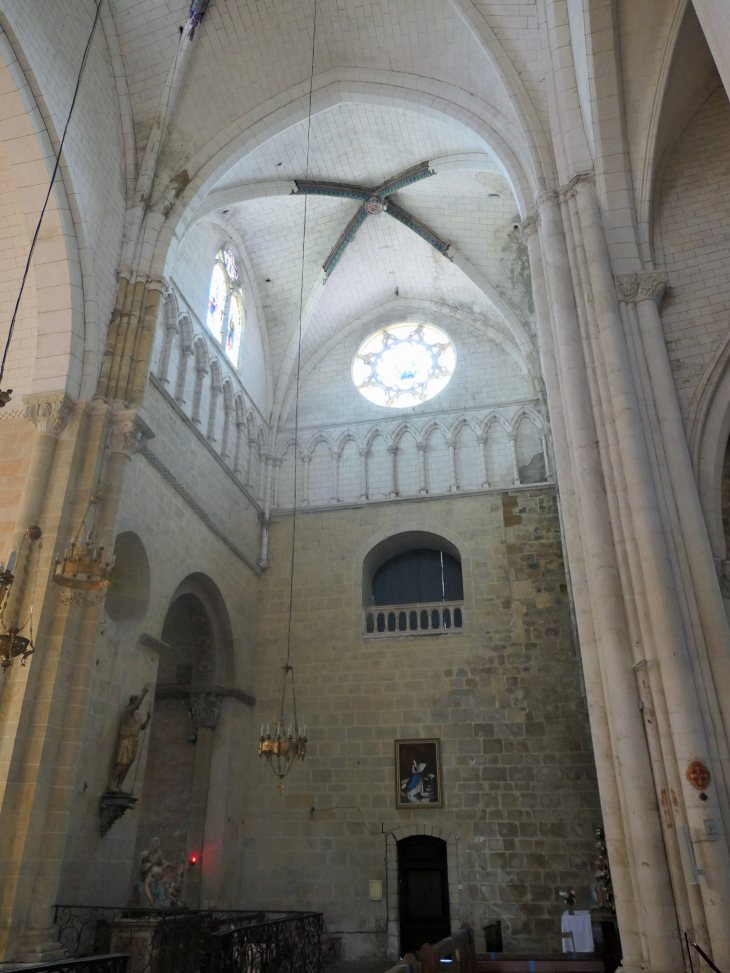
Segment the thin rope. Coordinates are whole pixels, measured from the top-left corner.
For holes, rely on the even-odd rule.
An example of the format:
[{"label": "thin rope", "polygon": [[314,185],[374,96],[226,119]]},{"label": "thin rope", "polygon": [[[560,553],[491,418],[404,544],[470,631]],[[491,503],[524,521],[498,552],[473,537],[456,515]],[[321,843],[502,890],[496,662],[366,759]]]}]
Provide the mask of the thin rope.
[{"label": "thin rope", "polygon": [[[300,379],[304,284],[305,270],[305,253],[307,225],[308,194],[305,194],[302,245],[300,289],[300,305],[298,331],[296,382],[295,391],[294,465],[294,491],[291,556],[288,627],[287,634],[287,648],[286,665],[290,663],[293,602],[294,568],[297,519],[297,462]],[[305,172],[305,179],[309,178],[309,171],[313,86],[318,0],[314,0],[312,45],[310,79]]]},{"label": "thin rope", "polygon": [[99,20],[102,0],[98,0],[93,24],[85,47],[79,72],[71,104],[59,147],[55,159],[55,164],[49,186],[32,241],[23,276],[18,296],[14,309],[0,367],[0,383],[3,377],[6,362],[20,304],[42,223],[53,188],[60,164],[60,159],[73,112],[94,34]]}]

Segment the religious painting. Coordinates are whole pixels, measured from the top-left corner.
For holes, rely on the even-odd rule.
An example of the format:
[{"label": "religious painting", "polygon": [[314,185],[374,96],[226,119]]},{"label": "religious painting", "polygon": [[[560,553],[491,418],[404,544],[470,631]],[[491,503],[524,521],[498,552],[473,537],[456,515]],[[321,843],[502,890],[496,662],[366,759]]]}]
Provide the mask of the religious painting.
[{"label": "religious painting", "polygon": [[443,807],[440,761],[440,739],[417,740],[395,740],[396,787],[396,808],[401,809],[418,807],[437,808]]}]

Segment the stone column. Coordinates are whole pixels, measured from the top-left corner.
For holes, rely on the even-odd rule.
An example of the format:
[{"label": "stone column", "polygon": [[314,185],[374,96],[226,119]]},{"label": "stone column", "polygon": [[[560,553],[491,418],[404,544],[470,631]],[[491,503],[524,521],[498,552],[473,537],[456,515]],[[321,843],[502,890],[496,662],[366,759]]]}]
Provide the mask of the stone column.
[{"label": "stone column", "polygon": [[[28,469],[16,516],[10,548],[1,558],[6,561],[12,550],[20,551],[25,532],[33,524],[40,524],[44,504],[46,497],[58,439],[68,420],[74,403],[65,392],[32,394],[24,397],[25,415],[32,423],[35,431],[31,445]],[[15,726],[22,700],[23,690],[19,687],[26,683],[28,669],[21,670],[17,661],[0,685],[0,749],[4,749],[6,734],[15,732]],[[32,597],[32,591],[26,591],[24,603],[18,606],[22,615],[26,614],[25,602]],[[0,807],[5,788],[3,781],[0,785]],[[13,603],[14,594],[11,588],[9,606]],[[8,686],[14,687],[7,694],[3,691]],[[21,564],[16,563],[16,576]],[[5,618],[11,618],[8,610]]]},{"label": "stone column", "polygon": [[[196,909],[200,908],[202,877],[205,866],[205,854],[204,841],[210,779],[210,772],[214,731],[219,722],[222,698],[219,693],[195,692],[190,695],[191,711],[197,734],[192,788],[187,823],[187,860],[182,893],[183,900],[189,908]],[[197,865],[190,866],[190,860],[193,855],[197,856]]]},{"label": "stone column", "polygon": [[214,380],[211,385],[210,403],[207,427],[206,438],[211,444],[216,442],[215,429],[217,414],[217,404],[221,391],[221,386],[219,382]]},{"label": "stone column", "polygon": [[541,436],[541,443],[544,460],[545,472],[545,477],[546,481],[552,480],[552,475],[548,447],[547,434],[543,433]]},{"label": "stone column", "polygon": [[265,489],[270,458],[267,454],[262,452],[259,441],[257,439],[257,448],[260,461],[259,478],[257,497],[258,503],[263,503],[265,499]]},{"label": "stone column", "polygon": [[232,408],[232,403],[225,394],[224,397],[224,422],[221,443],[221,457],[226,463],[229,457],[229,443]]},{"label": "stone column", "polygon": [[191,421],[197,425],[201,425],[200,413],[203,385],[204,379],[208,372],[208,368],[204,364],[198,363],[196,366],[195,382],[191,415]]},{"label": "stone column", "polygon": [[418,441],[416,444],[419,456],[420,478],[420,483],[419,494],[428,494],[427,482],[426,455],[427,446],[426,442]]},{"label": "stone column", "polygon": [[279,483],[280,471],[282,463],[282,458],[275,458],[272,460],[273,466],[273,478],[272,501],[272,506],[277,508],[279,501]]},{"label": "stone column", "polygon": [[245,422],[236,422],[235,446],[234,453],[234,461],[233,466],[234,474],[240,479],[242,475],[241,462],[241,455],[243,438],[245,427]]},{"label": "stone column", "polygon": [[361,487],[360,500],[364,501],[368,499],[367,470],[367,464],[369,452],[368,448],[358,448],[358,454],[361,458]]},{"label": "stone column", "polygon": [[397,471],[397,456],[398,448],[397,444],[392,444],[387,447],[387,450],[391,457],[391,489],[389,493],[389,498],[395,498],[398,496]]},{"label": "stone column", "polygon": [[165,306],[165,333],[163,339],[163,344],[157,374],[158,380],[166,386],[169,382],[168,374],[172,347],[175,335],[179,333],[179,328],[177,319],[176,306],[174,301],[169,296]]},{"label": "stone column", "polygon": [[696,759],[720,773],[717,761],[712,761],[692,662],[677,596],[677,581],[673,568],[674,551],[670,551],[671,526],[662,516],[659,482],[654,481],[648,443],[650,432],[644,424],[618,302],[595,187],[587,180],[579,182],[576,194],[595,310],[600,326],[600,345],[612,398],[612,406],[627,489],[627,496],[644,576],[646,609],[651,622],[676,753],[681,773],[683,797],[693,838],[703,840],[706,819],[714,820],[715,838],[697,849],[703,868],[702,890],[708,929],[717,965],[730,964],[730,943],[725,920],[730,911],[730,851],[721,818],[717,788],[708,788],[704,804],[684,772]]},{"label": "stone column", "polygon": [[519,471],[517,451],[517,443],[515,434],[508,435],[511,446],[511,454],[513,473],[513,485],[520,485],[521,481]]},{"label": "stone column", "polygon": [[253,466],[253,450],[255,445],[258,451],[258,441],[249,434],[247,438],[248,449],[246,465],[245,482],[246,487],[250,492],[254,489],[252,480]]},{"label": "stone column", "polygon": [[[608,724],[611,758],[621,769],[617,794],[621,806],[614,809],[604,803],[605,823],[613,861],[617,862],[614,879],[617,884],[617,905],[624,943],[624,965],[640,967],[644,962],[639,934],[645,941],[651,967],[664,970],[680,969],[683,961],[672,931],[676,923],[661,829],[658,819],[650,763],[638,707],[637,691],[630,669],[633,661],[606,495],[574,289],[562,215],[554,194],[545,194],[540,209],[540,230],[546,264],[545,285],[550,298],[553,335],[549,339],[556,362],[558,387],[567,435],[567,445],[574,484],[571,501],[575,503],[591,615],[578,615],[582,649],[595,639],[598,671],[590,653],[585,654],[587,679],[589,671],[605,700],[603,708]],[[651,928],[646,928],[643,915],[652,915]],[[630,780],[630,792],[623,791]],[[620,847],[623,835],[627,845]]]},{"label": "stone column", "polygon": [[339,503],[340,499],[339,495],[340,491],[340,459],[342,454],[341,451],[336,450],[332,450],[331,455],[333,466],[333,495],[331,498],[331,503],[335,504]]},{"label": "stone column", "polygon": [[[25,912],[24,931],[16,948],[16,958],[23,962],[38,961],[58,955],[60,949],[53,924],[53,907],[57,897],[74,793],[71,783],[75,780],[80,760],[83,730],[103,603],[97,602],[76,611],[60,612],[47,628],[36,695],[30,720],[32,724],[28,750],[24,755],[24,764],[34,776],[34,786],[27,791],[32,797],[22,814],[27,818],[26,847],[22,887],[18,887],[14,907]],[[100,490],[103,497],[97,527],[100,545],[112,552],[124,471],[132,455],[141,449],[153,433],[130,409],[112,415],[109,433],[109,457]],[[104,421],[109,410],[104,405],[96,418]]]},{"label": "stone column", "polygon": [[477,441],[481,448],[482,476],[482,481],[481,486],[485,489],[489,487],[487,456],[487,450],[488,434],[481,434],[477,437]]},{"label": "stone column", "polygon": [[[303,477],[302,500],[302,506],[309,506],[309,477],[311,456],[307,455],[302,457],[303,465]],[[295,463],[296,461],[296,451],[295,453]],[[296,496],[294,500],[296,504]]]},{"label": "stone column", "polygon": [[192,346],[182,347],[178,364],[178,368],[174,395],[175,401],[181,406],[185,404],[185,387],[189,360],[194,354]]},{"label": "stone column", "polygon": [[450,483],[449,492],[457,492],[459,488],[457,482],[456,459],[456,441],[453,437],[445,441],[449,451],[450,473]]}]

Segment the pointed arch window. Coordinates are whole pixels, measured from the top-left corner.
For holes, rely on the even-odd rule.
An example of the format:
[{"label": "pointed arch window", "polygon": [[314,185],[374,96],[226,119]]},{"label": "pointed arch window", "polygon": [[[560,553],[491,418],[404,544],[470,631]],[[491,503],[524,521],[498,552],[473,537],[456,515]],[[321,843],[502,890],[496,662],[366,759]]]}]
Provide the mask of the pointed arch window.
[{"label": "pointed arch window", "polygon": [[229,249],[223,249],[218,252],[211,276],[206,322],[209,329],[214,336],[222,345],[228,358],[237,369],[239,362],[241,342],[245,322],[243,296],[234,255]]}]

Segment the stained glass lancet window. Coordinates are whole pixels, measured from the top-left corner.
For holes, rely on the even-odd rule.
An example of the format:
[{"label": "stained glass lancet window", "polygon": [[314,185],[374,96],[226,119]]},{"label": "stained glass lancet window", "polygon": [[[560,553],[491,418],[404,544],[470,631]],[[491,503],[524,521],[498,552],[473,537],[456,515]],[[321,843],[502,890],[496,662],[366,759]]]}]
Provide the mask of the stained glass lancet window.
[{"label": "stained glass lancet window", "polygon": [[232,295],[225,344],[225,350],[228,357],[236,366],[238,364],[243,320],[241,301],[237,293]]},{"label": "stained glass lancet window", "polygon": [[217,261],[213,269],[210,286],[207,319],[207,324],[211,332],[220,340],[228,293],[228,282],[223,267]]},{"label": "stained glass lancet window", "polygon": [[241,342],[244,325],[243,299],[235,259],[231,251],[223,248],[218,254],[211,276],[206,323],[211,332],[223,346],[227,356],[234,366],[238,367]]},{"label": "stained glass lancet window", "polygon": [[456,353],[452,342],[442,330],[431,324],[399,323],[382,329],[369,336],[361,345],[353,361],[352,372],[353,382],[362,395],[375,404],[398,408],[413,406],[426,401],[440,392],[450,381],[456,365]]}]

